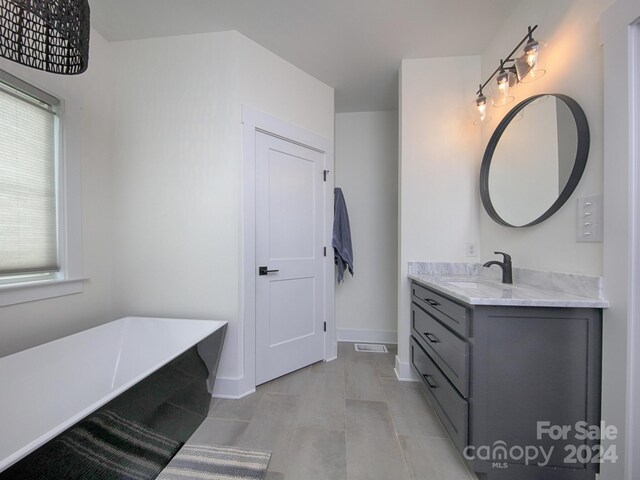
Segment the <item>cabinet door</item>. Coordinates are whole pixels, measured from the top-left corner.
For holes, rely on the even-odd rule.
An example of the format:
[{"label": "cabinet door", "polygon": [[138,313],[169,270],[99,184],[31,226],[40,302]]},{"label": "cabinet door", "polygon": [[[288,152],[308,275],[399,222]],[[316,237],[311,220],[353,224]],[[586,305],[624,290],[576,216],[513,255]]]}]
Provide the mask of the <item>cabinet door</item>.
[{"label": "cabinet door", "polygon": [[[473,405],[471,422],[473,435],[471,442],[476,445],[492,445],[500,440],[510,446],[534,446],[554,449],[548,467],[559,467],[563,469],[594,470],[594,464],[564,463],[568,445],[587,445],[591,448],[597,442],[576,439],[575,424],[582,421],[595,426],[599,421],[601,322],[599,311],[586,309],[523,308],[493,307],[476,309],[474,319],[473,376],[471,390]],[[537,439],[538,422],[548,422],[552,425],[567,425],[572,427],[567,439],[554,440],[545,435]],[[510,460],[516,469],[509,468],[515,474],[519,465],[524,465],[524,459],[520,461]]]}]

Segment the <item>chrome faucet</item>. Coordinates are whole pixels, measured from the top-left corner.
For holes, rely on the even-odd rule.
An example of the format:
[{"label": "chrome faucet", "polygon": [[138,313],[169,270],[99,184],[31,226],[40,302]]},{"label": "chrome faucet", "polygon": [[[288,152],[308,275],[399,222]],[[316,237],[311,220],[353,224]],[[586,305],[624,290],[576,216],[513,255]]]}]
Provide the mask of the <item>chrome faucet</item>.
[{"label": "chrome faucet", "polygon": [[503,252],[497,251],[493,253],[497,255],[499,254],[504,256],[504,261],[502,262],[496,261],[494,260],[486,262],[482,267],[490,267],[493,265],[497,265],[501,267],[502,271],[502,283],[507,284],[512,284],[512,263],[511,256]]}]

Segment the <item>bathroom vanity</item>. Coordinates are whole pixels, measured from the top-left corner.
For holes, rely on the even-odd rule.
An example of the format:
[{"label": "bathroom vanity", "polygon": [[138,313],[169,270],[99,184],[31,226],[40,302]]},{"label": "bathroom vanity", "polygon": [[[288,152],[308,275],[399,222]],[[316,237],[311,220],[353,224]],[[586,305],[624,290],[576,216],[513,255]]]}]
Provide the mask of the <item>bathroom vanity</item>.
[{"label": "bathroom vanity", "polygon": [[520,284],[502,285],[499,280],[470,275],[452,276],[411,274],[411,322],[410,359],[426,394],[455,445],[481,480],[540,480],[595,479],[600,446],[593,429],[600,425],[602,308],[608,306],[604,300]]}]

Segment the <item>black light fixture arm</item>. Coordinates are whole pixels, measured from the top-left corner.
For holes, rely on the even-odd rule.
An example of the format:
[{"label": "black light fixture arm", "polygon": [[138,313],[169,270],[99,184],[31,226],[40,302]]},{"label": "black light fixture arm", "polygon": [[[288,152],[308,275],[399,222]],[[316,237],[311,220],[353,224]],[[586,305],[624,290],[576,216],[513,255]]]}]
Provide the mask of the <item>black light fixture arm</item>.
[{"label": "black light fixture arm", "polygon": [[503,70],[515,70],[515,65],[505,65],[508,63],[514,63],[516,58],[512,58],[516,53],[524,44],[533,40],[532,33],[538,28],[538,24],[532,27],[530,25],[528,28],[528,32],[525,36],[507,56],[503,61],[502,59],[500,65],[496,69],[489,77],[480,87],[476,94],[480,95],[482,91],[493,78]]}]

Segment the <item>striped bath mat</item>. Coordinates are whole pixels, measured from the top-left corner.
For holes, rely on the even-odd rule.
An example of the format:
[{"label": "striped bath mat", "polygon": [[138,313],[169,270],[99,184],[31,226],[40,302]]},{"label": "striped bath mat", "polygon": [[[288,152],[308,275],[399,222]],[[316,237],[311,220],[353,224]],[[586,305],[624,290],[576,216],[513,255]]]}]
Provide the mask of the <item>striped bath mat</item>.
[{"label": "striped bath mat", "polygon": [[213,446],[206,446],[186,444],[171,461],[157,479],[159,480],[261,480],[265,478],[271,453],[267,452],[251,451],[233,447]]},{"label": "striped bath mat", "polygon": [[111,411],[103,411],[84,420],[75,427],[54,440],[43,451],[21,463],[9,478],[17,480],[59,480],[154,480],[180,448],[180,443],[159,434],[145,426],[121,417]]}]

